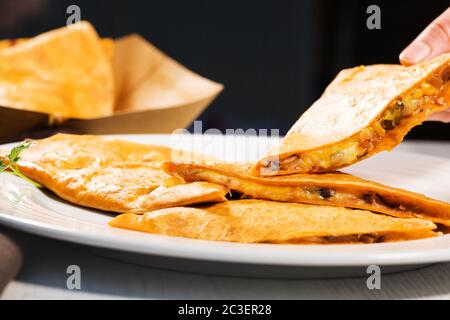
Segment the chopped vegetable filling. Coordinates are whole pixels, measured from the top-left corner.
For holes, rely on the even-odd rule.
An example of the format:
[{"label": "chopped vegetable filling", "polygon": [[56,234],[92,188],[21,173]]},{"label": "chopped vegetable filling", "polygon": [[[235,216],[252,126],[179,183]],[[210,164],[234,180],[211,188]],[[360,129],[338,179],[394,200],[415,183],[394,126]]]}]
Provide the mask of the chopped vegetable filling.
[{"label": "chopped vegetable filling", "polygon": [[400,126],[407,128],[415,121],[410,117],[415,114],[425,113],[424,107],[436,105],[445,106],[450,100],[450,81],[444,77],[440,77],[434,76],[419,86],[410,90],[400,98],[392,102],[392,104],[372,125],[361,131],[358,135],[344,141],[328,147],[301,154],[290,155],[280,161],[268,160],[263,163],[264,170],[275,174],[279,171],[296,171],[314,173],[323,172],[343,167],[356,161],[364,157],[370,152],[375,149],[384,138],[395,137],[395,134],[391,133],[395,129]]}]

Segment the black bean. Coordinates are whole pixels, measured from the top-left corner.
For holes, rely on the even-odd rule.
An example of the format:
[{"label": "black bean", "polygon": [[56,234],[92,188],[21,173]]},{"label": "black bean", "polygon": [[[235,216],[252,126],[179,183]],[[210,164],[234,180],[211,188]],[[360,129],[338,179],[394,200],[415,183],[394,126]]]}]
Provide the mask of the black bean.
[{"label": "black bean", "polygon": [[334,196],[335,194],[335,190],[327,188],[323,188],[319,190],[319,195],[320,193],[321,198],[326,199],[328,199]]},{"label": "black bean", "polygon": [[393,209],[397,209],[399,206],[400,205],[396,202],[386,198],[387,197],[382,197],[381,195],[377,194],[376,197],[376,201],[381,204],[389,208]]},{"label": "black bean", "polygon": [[363,201],[368,204],[372,204],[373,200],[373,198],[371,194],[364,194],[362,197]]}]

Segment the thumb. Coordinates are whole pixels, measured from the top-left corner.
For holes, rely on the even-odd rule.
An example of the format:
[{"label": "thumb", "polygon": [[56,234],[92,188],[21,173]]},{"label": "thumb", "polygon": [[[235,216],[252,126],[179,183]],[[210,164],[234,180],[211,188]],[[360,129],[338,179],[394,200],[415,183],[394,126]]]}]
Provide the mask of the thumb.
[{"label": "thumb", "polygon": [[450,111],[443,111],[430,115],[430,117],[426,120],[429,121],[437,121],[446,123],[450,123]]},{"label": "thumb", "polygon": [[450,52],[450,7],[446,11],[435,20],[400,54],[400,60],[403,65],[412,65],[435,57],[444,53]]}]

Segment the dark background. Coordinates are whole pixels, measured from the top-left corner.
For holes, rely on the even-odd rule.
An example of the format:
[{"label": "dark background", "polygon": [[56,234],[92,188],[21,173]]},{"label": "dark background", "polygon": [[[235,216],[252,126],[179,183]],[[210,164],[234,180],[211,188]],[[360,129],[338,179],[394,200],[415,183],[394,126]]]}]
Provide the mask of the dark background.
[{"label": "dark background", "polygon": [[[66,9],[71,3],[81,6],[82,18],[94,24],[101,36],[117,37],[136,32],[141,34],[162,50],[192,70],[208,78],[225,84],[226,88],[222,94],[201,117],[204,129],[213,127],[223,130],[227,128],[280,128],[284,134],[304,110],[310,106],[340,69],[363,64],[384,63],[398,63],[398,54],[411,41],[436,17],[448,7],[449,0],[415,1],[316,0],[241,1],[233,0],[157,0],[153,1],[131,0],[114,1],[108,0],[67,1],[63,0],[0,0],[0,38],[28,37],[64,25],[67,18]],[[408,138],[433,139],[450,139],[450,124],[428,123],[415,129]],[[372,4],[380,5],[382,13],[382,30],[370,30],[366,28],[367,7]]]}]

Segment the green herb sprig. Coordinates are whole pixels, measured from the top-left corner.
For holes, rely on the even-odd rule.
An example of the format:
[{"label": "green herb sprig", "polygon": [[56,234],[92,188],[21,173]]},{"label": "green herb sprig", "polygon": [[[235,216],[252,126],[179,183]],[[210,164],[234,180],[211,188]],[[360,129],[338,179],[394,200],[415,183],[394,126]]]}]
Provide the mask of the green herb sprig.
[{"label": "green herb sprig", "polygon": [[0,173],[2,172],[12,174],[17,176],[27,181],[37,187],[40,188],[43,186],[32,180],[26,176],[21,172],[17,163],[20,159],[20,154],[30,146],[30,142],[25,142],[13,148],[10,152],[5,158],[6,162],[0,158]]}]

